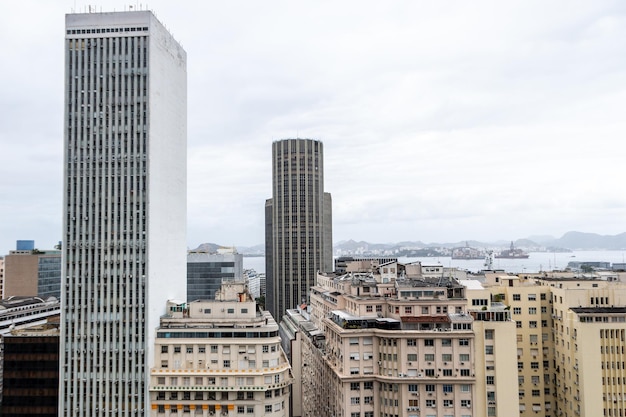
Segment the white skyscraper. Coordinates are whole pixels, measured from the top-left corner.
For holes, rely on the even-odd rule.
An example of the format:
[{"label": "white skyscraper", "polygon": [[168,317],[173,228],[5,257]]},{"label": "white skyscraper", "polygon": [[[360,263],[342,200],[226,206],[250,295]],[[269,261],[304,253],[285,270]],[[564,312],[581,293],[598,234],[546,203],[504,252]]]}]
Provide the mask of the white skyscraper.
[{"label": "white skyscraper", "polygon": [[153,364],[155,333],[167,299],[186,299],[186,53],[150,11],[74,14],[66,15],[65,55],[64,200],[60,416],[141,416],[147,414],[149,372]]}]

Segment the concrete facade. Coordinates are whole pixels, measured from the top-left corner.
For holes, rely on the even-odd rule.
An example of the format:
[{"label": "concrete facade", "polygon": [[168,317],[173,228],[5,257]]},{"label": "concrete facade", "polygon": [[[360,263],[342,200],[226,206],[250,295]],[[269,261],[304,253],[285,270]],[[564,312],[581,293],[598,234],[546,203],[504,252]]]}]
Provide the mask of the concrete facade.
[{"label": "concrete facade", "polygon": [[290,417],[289,396],[292,382],[291,367],[281,347],[277,324],[268,312],[259,310],[243,282],[224,282],[214,301],[195,301],[188,303],[173,301],[167,303],[167,314],[162,317],[156,340],[154,366],[151,370],[150,395],[151,408],[150,415],[154,417],[177,414],[200,416],[232,416],[236,415]]},{"label": "concrete facade", "polygon": [[266,201],[265,210],[266,232],[266,268],[267,290],[266,299],[267,307],[278,321],[288,309],[293,309],[302,303],[308,301],[309,289],[314,285],[316,273],[320,271],[332,271],[332,202],[330,194],[324,192],[324,174],[323,145],[320,141],[309,139],[285,139],[272,143],[272,199]]},{"label": "concrete facade", "polygon": [[61,251],[57,250],[46,250],[42,251],[33,249],[31,250],[17,250],[11,251],[5,257],[5,274],[3,291],[6,298],[13,296],[39,296],[44,298],[52,296],[60,299],[61,277]]},{"label": "concrete facade", "polygon": [[60,416],[81,416],[144,415],[147,411],[149,370],[153,364],[153,348],[160,317],[167,299],[186,299],[186,53],[160,22],[148,11],[72,14],[66,16],[65,49],[64,201],[63,244]]}]

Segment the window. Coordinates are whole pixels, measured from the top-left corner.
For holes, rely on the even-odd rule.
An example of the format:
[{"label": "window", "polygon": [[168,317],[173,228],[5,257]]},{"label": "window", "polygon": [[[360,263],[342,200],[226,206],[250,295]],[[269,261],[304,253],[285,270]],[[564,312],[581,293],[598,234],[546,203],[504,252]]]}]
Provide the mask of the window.
[{"label": "window", "polygon": [[427,399],[426,402],[426,406],[429,407],[436,407],[436,401],[432,399]]},{"label": "window", "polygon": [[165,385],[165,377],[158,377],[157,379],[157,383],[160,385]]},{"label": "window", "polygon": [[489,355],[493,354],[493,345],[486,345],[485,348],[485,353]]},{"label": "window", "polygon": [[453,385],[449,384],[443,384],[442,388],[444,393],[452,393],[453,391]]},{"label": "window", "polygon": [[206,349],[205,346],[199,346],[198,348],[198,352],[203,354],[206,353]]},{"label": "window", "polygon": [[452,361],[452,354],[442,354],[442,359],[444,362],[448,362]]},{"label": "window", "polygon": [[486,384],[490,385],[494,385],[495,381],[495,377],[493,376],[486,376]]},{"label": "window", "polygon": [[407,314],[412,314],[412,307],[410,306],[405,306],[404,309],[404,313]]},{"label": "window", "polygon": [[442,346],[451,346],[452,342],[451,344],[451,339],[447,338],[441,340],[442,344]]},{"label": "window", "polygon": [[470,355],[468,354],[459,354],[459,360],[462,362],[469,361],[470,357]]},{"label": "window", "polygon": [[161,346],[161,353],[168,353],[168,346]]},{"label": "window", "polygon": [[174,346],[174,353],[180,353],[181,351],[181,346]]},{"label": "window", "polygon": [[[547,307],[545,306],[541,306],[541,313],[547,313]],[[544,295],[543,293],[542,295]]]},{"label": "window", "polygon": [[353,405],[360,404],[360,397],[351,397],[351,404]]},{"label": "window", "polygon": [[360,382],[351,382],[350,385],[350,390],[355,391],[361,390],[360,389]]},{"label": "window", "polygon": [[453,407],[453,400],[449,399],[444,399],[443,402],[444,407]]},{"label": "window", "polygon": [[514,307],[513,310],[513,314],[517,315],[521,314],[521,307]]},{"label": "window", "polygon": [[529,321],[529,327],[532,328],[537,328],[537,321]]},{"label": "window", "polygon": [[430,362],[434,361],[435,357],[435,355],[433,354],[425,354],[424,356],[424,360],[426,361],[430,361]]},{"label": "window", "polygon": [[428,392],[435,392],[435,385],[433,384],[426,384],[425,387],[425,391]]},{"label": "window", "polygon": [[407,346],[417,346],[417,342],[416,339],[407,339]]},{"label": "window", "polygon": [[413,354],[407,354],[407,361],[411,362],[416,361],[417,361],[417,354]]},{"label": "window", "polygon": [[418,392],[418,384],[408,384],[408,391],[411,392]]},{"label": "window", "polygon": [[227,311],[228,314],[234,314],[235,310],[234,312],[234,308],[228,308]]},{"label": "window", "polygon": [[531,362],[531,369],[539,369],[539,362]]},{"label": "window", "polygon": [[427,346],[434,346],[434,339],[425,339],[424,341],[424,345]]},{"label": "window", "polygon": [[539,397],[541,395],[540,390],[534,390],[533,388],[532,392],[532,396],[535,397]]},{"label": "window", "polygon": [[513,294],[513,301],[520,301],[521,299],[521,295],[519,294]]},{"label": "window", "polygon": [[248,309],[246,308],[242,308],[241,311],[242,314],[246,314],[248,313]]},{"label": "window", "polygon": [[537,310],[536,307],[529,307],[528,312],[530,314],[537,314]]},{"label": "window", "polygon": [[485,330],[485,339],[489,340],[493,340],[494,336],[494,331],[491,329],[487,329],[489,330]]},{"label": "window", "polygon": [[367,305],[366,308],[366,312],[373,312],[373,306],[371,305]]},{"label": "window", "polygon": [[272,405],[265,405],[265,412],[268,413],[272,413]]},{"label": "window", "polygon": [[186,348],[186,353],[188,354],[192,354],[193,352],[193,346],[189,346],[187,347]]},{"label": "window", "polygon": [[263,345],[262,348],[262,352],[264,353],[268,353],[269,351],[269,346],[267,345]]},{"label": "window", "polygon": [[469,339],[459,339],[459,346],[469,346]]},{"label": "window", "polygon": [[471,400],[465,399],[466,400],[461,400],[461,407],[471,408]]},{"label": "window", "polygon": [[224,360],[223,363],[223,367],[226,368],[230,368],[230,360]]},{"label": "window", "polygon": [[451,377],[452,375],[452,369],[443,369],[443,376],[446,376]]},{"label": "window", "polygon": [[528,301],[536,301],[536,294],[528,294]]},{"label": "window", "polygon": [[461,369],[460,371],[460,375],[465,377],[469,377],[470,375],[470,369]]},{"label": "window", "polygon": [[218,346],[216,345],[211,345],[210,350],[211,353],[218,353]]},{"label": "window", "polygon": [[364,404],[373,404],[374,401],[373,396],[366,396],[362,399],[364,399]]},{"label": "window", "polygon": [[546,293],[541,293],[540,295],[540,299],[542,300],[546,300]]},{"label": "window", "polygon": [[425,375],[428,377],[434,377],[435,375],[434,369],[425,369]]}]

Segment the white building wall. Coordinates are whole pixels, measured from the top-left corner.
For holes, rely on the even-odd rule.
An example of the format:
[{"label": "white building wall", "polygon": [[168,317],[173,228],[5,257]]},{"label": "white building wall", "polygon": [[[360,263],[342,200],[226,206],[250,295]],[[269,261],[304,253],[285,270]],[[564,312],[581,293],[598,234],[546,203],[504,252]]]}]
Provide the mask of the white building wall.
[{"label": "white building wall", "polygon": [[62,298],[60,416],[80,416],[145,415],[149,399],[147,388],[156,328],[167,298],[186,299],[186,54],[150,11],[72,14],[66,16],[65,136]]}]

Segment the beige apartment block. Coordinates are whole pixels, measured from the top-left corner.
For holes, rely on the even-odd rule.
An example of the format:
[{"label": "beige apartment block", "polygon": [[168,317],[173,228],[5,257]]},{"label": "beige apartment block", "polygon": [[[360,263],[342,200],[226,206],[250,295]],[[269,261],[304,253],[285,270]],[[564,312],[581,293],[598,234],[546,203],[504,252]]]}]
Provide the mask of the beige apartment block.
[{"label": "beige apartment block", "polygon": [[[301,324],[303,361],[305,365],[302,375],[303,416],[397,417],[454,416],[465,417],[486,415],[486,410],[477,410],[477,381],[474,369],[476,360],[473,319],[466,311],[465,288],[455,280],[436,274],[435,267],[426,274],[411,272],[409,279],[403,265],[390,262],[365,273],[352,272],[344,275],[318,274],[316,286],[311,289],[311,321],[308,328]],[[397,271],[392,279],[383,281],[383,275],[388,278],[392,267]]]},{"label": "beige apartment block", "polygon": [[541,285],[550,289],[553,308],[554,360],[556,364],[555,376],[558,416],[577,417],[607,416],[616,417],[626,415],[626,354],[625,350],[626,308],[626,286],[620,282],[594,279],[570,279],[545,278],[536,281]]},{"label": "beige apartment block", "polygon": [[224,282],[214,301],[195,301],[187,303],[172,300],[167,303],[167,314],[161,318],[155,344],[155,367],[150,370],[150,415],[154,417],[175,415],[192,416],[267,416],[286,417],[290,415],[289,399],[292,380],[291,367],[280,344],[278,326],[268,311],[259,310],[243,282]]},{"label": "beige apartment block", "polygon": [[[492,303],[502,302],[508,308],[516,325],[519,408],[519,416],[563,416],[568,417],[589,416],[626,416],[626,378],[624,348],[624,330],[626,326],[626,287],[615,274],[579,274],[568,272],[552,272],[546,273],[517,275],[501,273],[487,273],[484,288],[489,294],[481,297]],[[481,303],[473,299],[479,297],[480,292],[468,291],[469,302],[475,306]]]}]

